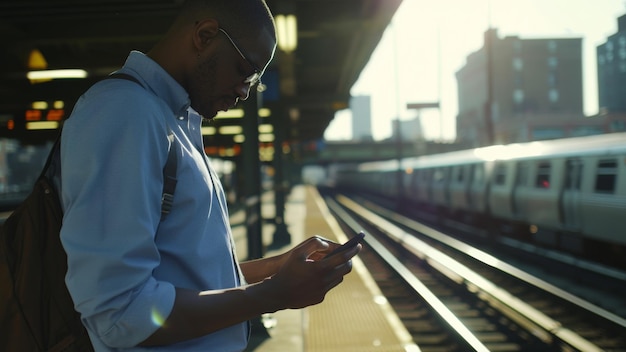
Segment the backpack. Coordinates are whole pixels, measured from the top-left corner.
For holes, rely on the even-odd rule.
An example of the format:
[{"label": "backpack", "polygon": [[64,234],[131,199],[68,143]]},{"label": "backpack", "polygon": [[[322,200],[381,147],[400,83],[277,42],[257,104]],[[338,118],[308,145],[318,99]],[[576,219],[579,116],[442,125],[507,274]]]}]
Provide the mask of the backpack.
[{"label": "backpack", "polygon": [[[86,330],[83,326],[64,281],[67,270],[67,257],[59,237],[63,215],[61,203],[53,182],[55,169],[60,160],[60,134],[48,156],[46,163],[31,192],[6,220],[0,229],[0,351],[60,351],[75,352],[94,351]],[[164,186],[162,198],[162,218],[170,212],[176,182],[177,154],[178,147],[174,140],[173,132],[169,131],[170,147],[168,159],[164,168]],[[109,78],[122,78],[140,83],[133,77],[121,74],[112,74]]]}]

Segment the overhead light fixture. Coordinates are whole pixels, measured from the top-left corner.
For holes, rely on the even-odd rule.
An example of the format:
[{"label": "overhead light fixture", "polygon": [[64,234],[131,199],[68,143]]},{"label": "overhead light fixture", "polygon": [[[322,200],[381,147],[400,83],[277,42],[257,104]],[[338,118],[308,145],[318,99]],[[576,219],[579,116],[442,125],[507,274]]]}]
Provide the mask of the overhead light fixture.
[{"label": "overhead light fixture", "polygon": [[45,101],[35,101],[31,103],[31,105],[32,109],[39,110],[44,110],[48,109],[48,103]]},{"label": "overhead light fixture", "polygon": [[258,136],[259,142],[268,143],[270,143],[274,141],[275,139],[274,135],[272,134],[261,134]]},{"label": "overhead light fixture", "polygon": [[258,110],[258,112],[259,116],[264,118],[267,117],[271,116],[271,110],[268,108],[262,108]]},{"label": "overhead light fixture", "polygon": [[43,130],[58,129],[59,125],[59,121],[34,121],[32,122],[27,122],[26,125],[26,129],[29,130]]},{"label": "overhead light fixture", "polygon": [[48,65],[46,60],[42,53],[38,49],[34,49],[30,52],[28,60],[28,68],[31,70],[44,70],[46,69]]},{"label": "overhead light fixture", "polygon": [[58,79],[87,78],[87,71],[80,69],[61,69],[57,70],[45,70],[29,71],[27,74],[27,78],[30,80],[37,80]]},{"label": "overhead light fixture", "polygon": [[201,127],[201,134],[204,135],[215,135],[216,133],[216,128],[212,126],[205,126]]},{"label": "overhead light fixture", "polygon": [[220,111],[215,117],[216,119],[231,118],[242,118],[244,115],[244,110],[242,109],[229,109],[231,110],[224,111]]},{"label": "overhead light fixture", "polygon": [[[244,110],[240,108],[235,108],[237,109],[230,109],[226,111],[220,111],[215,117],[215,119],[220,119],[239,118],[243,118],[245,114]],[[267,108],[260,108],[258,111],[259,117],[267,117],[271,116],[271,110]]]},{"label": "overhead light fixture", "polygon": [[222,135],[235,135],[240,134],[243,132],[243,128],[241,126],[233,125],[231,126],[224,126],[219,128],[219,133]]},{"label": "overhead light fixture", "polygon": [[277,37],[278,45],[279,49],[285,52],[290,52],[294,51],[297,47],[297,20],[295,15],[291,14],[285,15],[280,14],[275,17],[276,24],[278,39]]},{"label": "overhead light fixture", "polygon": [[259,133],[273,133],[273,125],[269,124],[262,124],[258,126]]}]

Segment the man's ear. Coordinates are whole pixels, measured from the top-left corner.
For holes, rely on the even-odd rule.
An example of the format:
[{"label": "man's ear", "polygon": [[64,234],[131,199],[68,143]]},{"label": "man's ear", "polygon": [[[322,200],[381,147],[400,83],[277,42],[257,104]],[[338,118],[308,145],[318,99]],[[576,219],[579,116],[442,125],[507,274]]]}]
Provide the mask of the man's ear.
[{"label": "man's ear", "polygon": [[200,52],[210,45],[210,44],[217,34],[218,34],[219,24],[217,20],[208,18],[203,20],[197,21],[195,25],[194,40],[194,44],[199,53]]}]

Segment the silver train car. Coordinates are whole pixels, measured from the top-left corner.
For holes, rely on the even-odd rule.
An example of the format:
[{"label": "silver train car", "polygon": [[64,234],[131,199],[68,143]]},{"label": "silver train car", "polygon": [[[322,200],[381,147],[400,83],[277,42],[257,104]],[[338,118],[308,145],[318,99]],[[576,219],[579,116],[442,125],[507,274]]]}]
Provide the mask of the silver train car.
[{"label": "silver train car", "polygon": [[329,173],[330,183],[336,188],[369,193],[396,200],[403,208],[408,207],[440,219],[453,219],[460,223],[472,223],[491,230],[500,235],[510,236],[575,253],[585,253],[595,257],[609,256],[621,259],[626,266],[626,165],[626,133],[609,134],[516,144],[502,145],[396,160],[347,165],[334,165]]}]

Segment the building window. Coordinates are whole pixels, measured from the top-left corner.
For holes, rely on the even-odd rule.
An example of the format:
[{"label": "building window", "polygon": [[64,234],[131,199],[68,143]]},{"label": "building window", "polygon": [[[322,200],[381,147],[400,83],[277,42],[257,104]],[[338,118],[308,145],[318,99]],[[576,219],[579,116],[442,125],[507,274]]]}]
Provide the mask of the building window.
[{"label": "building window", "polygon": [[626,124],[624,121],[616,120],[614,122],[613,120],[610,124],[611,131],[626,131]]},{"label": "building window", "polygon": [[523,61],[521,58],[517,57],[516,56],[513,60],[512,64],[515,71],[522,71],[523,69]]},{"label": "building window", "polygon": [[548,84],[550,87],[554,87],[557,86],[557,74],[555,71],[551,71],[548,75]]},{"label": "building window", "polygon": [[556,41],[552,40],[549,40],[547,44],[549,52],[552,53],[556,52],[557,46],[557,45]]},{"label": "building window", "polygon": [[558,65],[558,59],[555,57],[551,57],[553,56],[549,57],[548,58],[548,66],[551,68],[556,68]]},{"label": "building window", "polygon": [[622,36],[621,35],[618,39],[618,55],[621,61],[622,59],[622,61],[626,60],[626,37]]},{"label": "building window", "polygon": [[513,93],[513,99],[515,104],[522,104],[524,101],[524,91],[521,89],[515,89]]},{"label": "building window", "polygon": [[581,136],[594,135],[601,134],[605,133],[602,127],[590,126],[581,126],[575,128],[571,130],[570,135],[574,137],[575,136]]},{"label": "building window", "polygon": [[559,98],[559,91],[556,89],[550,89],[548,95],[549,93],[549,100],[551,103],[555,103],[558,102]]}]

